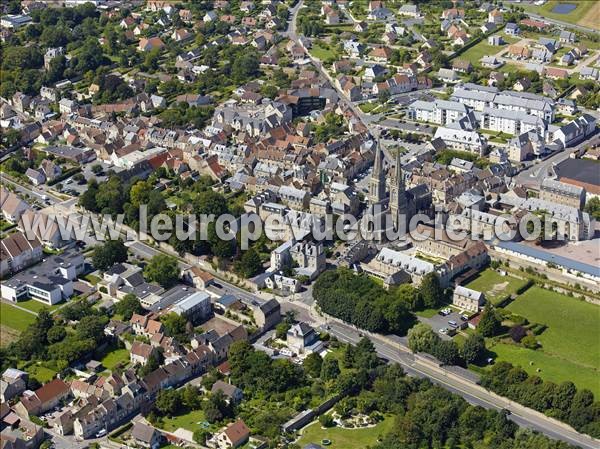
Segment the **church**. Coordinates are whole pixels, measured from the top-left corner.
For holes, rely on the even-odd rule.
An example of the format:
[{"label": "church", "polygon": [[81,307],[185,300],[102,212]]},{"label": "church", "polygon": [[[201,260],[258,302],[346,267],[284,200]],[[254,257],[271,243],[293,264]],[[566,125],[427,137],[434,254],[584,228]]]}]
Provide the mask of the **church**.
[{"label": "church", "polygon": [[378,144],[376,151],[373,169],[369,182],[369,192],[368,197],[369,205],[363,216],[363,225],[367,232],[373,233],[376,239],[382,240],[387,231],[394,231],[400,235],[406,234],[411,218],[417,214],[430,215],[432,199],[431,193],[426,185],[419,185],[407,190],[400,160],[400,152],[397,153],[395,166],[388,168],[387,173],[384,169],[383,164],[384,157],[382,148]]}]

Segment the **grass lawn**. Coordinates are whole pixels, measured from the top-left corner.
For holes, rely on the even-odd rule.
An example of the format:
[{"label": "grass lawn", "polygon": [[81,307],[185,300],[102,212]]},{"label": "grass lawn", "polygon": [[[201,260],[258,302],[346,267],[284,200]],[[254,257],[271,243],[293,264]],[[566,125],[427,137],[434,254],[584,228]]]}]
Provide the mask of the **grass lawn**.
[{"label": "grass lawn", "polygon": [[26,329],[31,323],[33,323],[36,317],[34,315],[18,309],[17,308],[3,302],[0,305],[0,323],[5,326],[9,327],[18,331],[22,331]]},{"label": "grass lawn", "polygon": [[171,418],[165,417],[163,419],[163,423],[162,427],[164,430],[172,432],[179,428],[183,428],[192,432],[202,427],[196,423],[200,422],[205,421],[205,416],[203,410],[195,410],[186,414],[172,417]]},{"label": "grass lawn", "polygon": [[508,275],[506,276],[502,276],[490,267],[482,272],[472,281],[465,287],[483,292],[486,298],[493,304],[495,304],[506,296],[514,293],[520,288],[528,282]]},{"label": "grass lawn", "polygon": [[[595,397],[600,397],[600,389],[599,374],[598,370],[573,363],[563,358],[550,355],[541,350],[532,350],[514,345],[505,343],[496,343],[495,345],[488,341],[488,349],[496,354],[496,361],[507,361],[513,364],[521,367],[531,375],[536,375],[545,380],[560,383],[567,380],[571,381],[579,388],[586,388],[593,392]],[[536,372],[537,368],[542,371]]]},{"label": "grass lawn", "polygon": [[362,449],[376,444],[378,439],[391,431],[394,421],[392,417],[386,417],[384,420],[373,427],[360,429],[342,429],[337,427],[322,429],[320,423],[317,421],[309,425],[302,430],[301,438],[296,442],[301,448],[310,443],[321,444],[322,439],[327,439],[331,440],[331,445],[326,446],[331,449]]},{"label": "grass lawn", "polygon": [[95,286],[96,285],[101,281],[101,278],[92,274],[88,274],[83,277],[83,278],[91,284]]},{"label": "grass lawn", "polygon": [[512,312],[525,317],[531,322],[544,324],[549,327],[537,337],[542,346],[540,350],[547,354],[564,359],[584,367],[595,369],[600,375],[600,351],[598,351],[598,343],[600,339],[600,307],[589,303],[536,287],[532,287],[507,307]]},{"label": "grass lawn", "polygon": [[[596,29],[600,29],[600,3],[595,0],[573,0],[563,1],[551,0],[541,6],[529,4],[520,5],[527,11],[535,13],[548,18],[568,23],[581,25]],[[564,14],[553,12],[554,8],[560,4],[574,4],[578,6],[568,13]]]},{"label": "grass lawn", "polygon": [[363,113],[369,113],[379,106],[379,104],[374,102],[372,103],[370,102],[360,103],[359,107]]},{"label": "grass lawn", "polygon": [[32,376],[42,383],[46,383],[55,378],[57,373],[57,372],[53,370],[39,364],[32,364],[24,369]]},{"label": "grass lawn", "polygon": [[420,317],[427,318],[431,318],[437,314],[439,310],[440,309],[425,309],[421,311],[416,311],[415,314]]},{"label": "grass lawn", "polygon": [[129,351],[124,348],[118,348],[120,349],[115,349],[107,353],[100,361],[105,368],[112,371],[115,367],[121,363],[127,364],[130,360]]},{"label": "grass lawn", "polygon": [[51,306],[45,303],[32,299],[27,300],[18,302],[18,306],[19,306],[37,313],[43,309],[47,309],[51,311],[55,310],[64,304],[56,304]]},{"label": "grass lawn", "polygon": [[480,60],[482,57],[487,55],[492,56],[505,49],[511,44],[516,42],[520,39],[513,38],[502,33],[498,34],[502,37],[507,44],[500,46],[489,45],[486,38],[463,53],[456,58],[470,61],[474,65],[480,66]]},{"label": "grass lawn", "polygon": [[323,62],[330,60],[335,60],[339,57],[336,51],[325,47],[316,43],[311,46],[310,52],[313,56],[317,58]]}]

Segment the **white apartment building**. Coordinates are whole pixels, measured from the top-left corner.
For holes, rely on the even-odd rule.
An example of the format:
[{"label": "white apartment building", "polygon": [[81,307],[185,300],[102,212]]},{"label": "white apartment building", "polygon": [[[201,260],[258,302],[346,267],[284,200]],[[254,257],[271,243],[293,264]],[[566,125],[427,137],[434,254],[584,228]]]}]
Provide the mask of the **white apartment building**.
[{"label": "white apartment building", "polygon": [[514,135],[520,135],[529,131],[535,131],[540,135],[545,137],[547,132],[548,124],[546,121],[538,116],[531,115],[520,111],[512,111],[501,109],[486,108],[482,111],[480,126],[484,129],[501,132]]},{"label": "white apartment building", "polygon": [[505,91],[499,92],[497,88],[477,85],[472,83],[468,83],[456,88],[451,98],[453,100],[471,107],[477,111],[482,111],[487,107],[493,109],[498,109],[521,112],[539,117],[550,123],[554,120],[555,106],[554,101],[546,97],[526,92]]},{"label": "white apartment building", "polygon": [[434,136],[434,139],[441,138],[448,147],[454,150],[466,151],[483,156],[488,145],[486,139],[476,131],[472,131],[445,127],[438,127]]},{"label": "white apartment building", "polygon": [[462,118],[467,115],[469,111],[465,105],[461,103],[453,101],[437,100],[433,102],[429,102],[418,100],[409,105],[408,114],[409,119],[419,121],[434,123],[441,125],[446,125],[454,122]]}]

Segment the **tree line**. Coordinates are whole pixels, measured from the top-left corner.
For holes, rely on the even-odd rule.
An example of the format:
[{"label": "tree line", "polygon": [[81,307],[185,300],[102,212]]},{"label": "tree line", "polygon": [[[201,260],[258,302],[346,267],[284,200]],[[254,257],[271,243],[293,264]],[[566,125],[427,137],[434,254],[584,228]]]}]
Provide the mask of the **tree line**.
[{"label": "tree line", "polygon": [[345,267],[323,273],[314,284],[313,295],[322,311],[368,331],[404,335],[414,323],[416,319],[412,311],[416,311],[441,306],[446,300],[446,294],[440,285],[438,276],[433,273],[426,275],[418,288],[407,284],[386,290],[367,274],[356,274]]},{"label": "tree line", "polygon": [[567,423],[580,432],[588,434],[595,438],[600,438],[600,402],[596,401],[592,392],[586,389],[578,390],[572,382],[568,381],[558,384],[543,380],[537,376],[529,376],[526,371],[507,362],[500,362],[493,366],[491,370],[485,373],[481,379],[481,385],[488,389],[538,411]]}]

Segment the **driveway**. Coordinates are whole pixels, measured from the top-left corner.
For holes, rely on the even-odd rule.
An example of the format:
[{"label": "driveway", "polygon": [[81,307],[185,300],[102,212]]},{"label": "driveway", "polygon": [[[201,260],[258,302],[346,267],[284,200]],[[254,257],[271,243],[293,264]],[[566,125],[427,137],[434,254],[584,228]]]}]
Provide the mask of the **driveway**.
[{"label": "driveway", "polygon": [[419,317],[419,320],[431,326],[436,333],[443,339],[451,339],[451,337],[445,334],[439,332],[442,328],[450,329],[449,321],[455,321],[460,327],[461,323],[466,323],[461,319],[461,315],[457,312],[453,311],[450,315],[444,316],[437,314],[430,318]]}]

